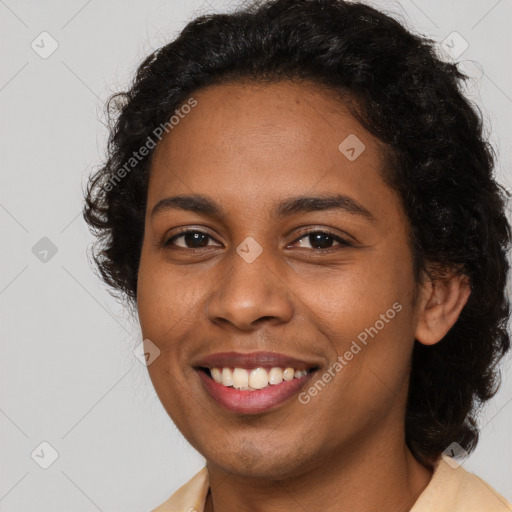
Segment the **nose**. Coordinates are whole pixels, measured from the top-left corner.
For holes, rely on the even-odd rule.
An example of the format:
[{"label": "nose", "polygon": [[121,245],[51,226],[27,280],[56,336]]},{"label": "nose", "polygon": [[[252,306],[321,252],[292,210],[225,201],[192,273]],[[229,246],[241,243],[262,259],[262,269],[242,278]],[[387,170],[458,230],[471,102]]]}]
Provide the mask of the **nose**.
[{"label": "nose", "polygon": [[207,306],[207,315],[211,322],[222,326],[231,325],[240,330],[251,331],[268,322],[277,324],[289,322],[293,317],[294,311],[292,298],[293,294],[281,275],[271,265],[268,258],[261,255],[254,261],[249,264],[234,251],[232,267],[212,291]]}]

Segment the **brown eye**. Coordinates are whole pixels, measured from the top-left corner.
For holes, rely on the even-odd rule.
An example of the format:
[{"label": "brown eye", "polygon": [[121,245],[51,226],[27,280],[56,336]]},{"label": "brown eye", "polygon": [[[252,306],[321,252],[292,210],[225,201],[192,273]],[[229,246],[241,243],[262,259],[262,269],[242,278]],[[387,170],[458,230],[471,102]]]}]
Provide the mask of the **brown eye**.
[{"label": "brown eye", "polygon": [[[208,246],[208,241],[213,238],[209,235],[200,231],[194,230],[188,230],[183,232],[168,239],[165,243],[166,247],[174,245],[174,246],[183,248],[188,249],[196,249]],[[181,243],[176,243],[176,241],[182,239]]]},{"label": "brown eye", "polygon": [[337,242],[339,246],[352,246],[349,242],[340,237],[329,232],[323,231],[313,231],[302,235],[297,241],[299,242],[299,246],[302,247],[308,248],[307,244],[309,243],[309,247],[315,250],[321,249],[332,249],[335,243]]}]

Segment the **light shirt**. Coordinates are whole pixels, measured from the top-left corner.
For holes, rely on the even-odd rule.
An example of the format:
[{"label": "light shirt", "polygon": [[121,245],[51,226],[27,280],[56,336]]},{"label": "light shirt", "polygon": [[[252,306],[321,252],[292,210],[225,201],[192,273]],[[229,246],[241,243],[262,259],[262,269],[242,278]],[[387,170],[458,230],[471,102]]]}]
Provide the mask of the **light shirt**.
[{"label": "light shirt", "polygon": [[[431,480],[414,504],[409,512],[512,512],[512,505],[486,482],[474,474],[466,470],[461,466],[451,468],[456,465],[454,459],[450,465],[441,457],[435,466]],[[164,503],[151,512],[204,512],[205,501],[209,490],[209,482],[207,468],[203,467],[195,476],[179,489]]]}]

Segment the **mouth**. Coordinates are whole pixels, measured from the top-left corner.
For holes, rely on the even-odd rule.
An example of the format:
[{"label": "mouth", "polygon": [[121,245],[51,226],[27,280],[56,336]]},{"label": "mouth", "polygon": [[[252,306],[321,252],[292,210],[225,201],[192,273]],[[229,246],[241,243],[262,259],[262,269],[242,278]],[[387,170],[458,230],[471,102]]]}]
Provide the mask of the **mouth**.
[{"label": "mouth", "polygon": [[316,364],[302,361],[279,354],[263,352],[247,354],[229,353],[216,354],[205,359],[194,367],[199,376],[206,391],[215,402],[222,407],[232,412],[247,414],[255,414],[265,412],[280,406],[299,393],[306,383],[319,368]]}]

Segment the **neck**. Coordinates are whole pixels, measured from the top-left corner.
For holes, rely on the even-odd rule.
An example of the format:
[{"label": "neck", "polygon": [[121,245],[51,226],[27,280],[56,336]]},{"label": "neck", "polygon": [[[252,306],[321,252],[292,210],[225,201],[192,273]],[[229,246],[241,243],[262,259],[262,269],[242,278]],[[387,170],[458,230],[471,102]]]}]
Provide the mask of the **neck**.
[{"label": "neck", "polygon": [[323,512],[333,512],[342,510],[357,510],[363,512],[408,512],[430,481],[433,473],[415,459],[407,447],[403,434],[394,439],[389,436],[380,436],[381,441],[365,439],[352,444],[349,449],[334,450],[323,456],[318,462],[309,461],[307,470],[286,478],[274,480],[235,475],[227,472],[211,463],[207,463],[211,490],[206,503],[205,512],[256,512],[272,510],[317,510],[320,503]]}]

